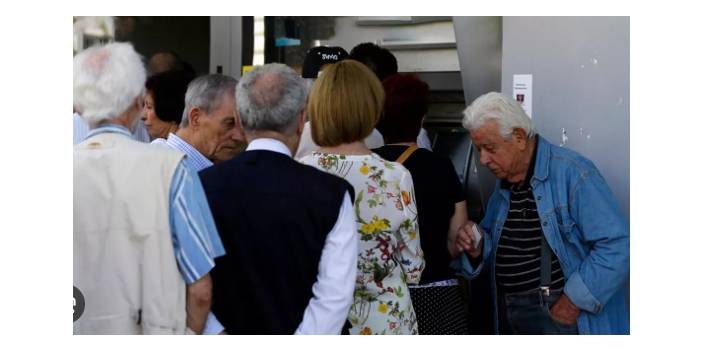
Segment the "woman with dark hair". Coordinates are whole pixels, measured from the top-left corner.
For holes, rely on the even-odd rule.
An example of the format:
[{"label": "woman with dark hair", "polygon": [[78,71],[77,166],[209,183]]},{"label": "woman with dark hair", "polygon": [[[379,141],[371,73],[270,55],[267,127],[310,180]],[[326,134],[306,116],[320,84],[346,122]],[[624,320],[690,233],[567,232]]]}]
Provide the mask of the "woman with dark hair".
[{"label": "woman with dark hair", "polygon": [[458,230],[467,220],[466,203],[460,181],[450,160],[425,149],[417,148],[416,139],[428,110],[429,94],[429,86],[414,75],[397,74],[388,77],[383,82],[386,98],[384,104],[384,112],[376,128],[384,135],[386,146],[372,150],[387,160],[400,163],[409,170],[414,182],[418,214],[419,229],[422,234],[421,244],[426,264],[419,285],[410,286],[410,293],[417,317],[420,334],[466,334],[468,330],[467,312],[461,296],[461,289],[450,266],[451,259],[460,253],[454,243]]},{"label": "woman with dark hair", "polygon": [[178,129],[183,114],[185,94],[189,83],[194,77],[191,73],[180,70],[174,70],[157,74],[148,78],[145,85],[144,104],[142,119],[147,130],[152,140],[159,138],[166,139],[170,133],[175,133]]}]

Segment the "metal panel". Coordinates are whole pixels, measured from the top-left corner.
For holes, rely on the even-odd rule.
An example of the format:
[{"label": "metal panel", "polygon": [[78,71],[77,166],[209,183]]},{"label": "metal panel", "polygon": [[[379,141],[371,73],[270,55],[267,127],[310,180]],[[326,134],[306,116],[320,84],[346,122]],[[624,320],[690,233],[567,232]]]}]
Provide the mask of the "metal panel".
[{"label": "metal panel", "polygon": [[210,34],[210,73],[222,73],[233,77],[239,79],[241,75],[242,20],[241,16],[230,16],[226,17],[212,16],[210,24],[211,29]]},{"label": "metal panel", "polygon": [[458,50],[460,68],[462,75],[465,98],[468,104],[482,94],[492,91],[498,91],[500,87],[502,50],[502,17],[453,17],[455,34]]},{"label": "metal panel", "polygon": [[[469,105],[476,97],[491,91],[496,91],[500,89],[502,49],[502,17],[454,17],[453,19],[458,50],[465,104]],[[469,151],[471,155],[468,169],[466,173],[466,187],[469,211],[472,220],[477,221],[481,220],[489,197],[494,189],[496,178],[487,168],[479,164],[479,157],[471,144]]]}]

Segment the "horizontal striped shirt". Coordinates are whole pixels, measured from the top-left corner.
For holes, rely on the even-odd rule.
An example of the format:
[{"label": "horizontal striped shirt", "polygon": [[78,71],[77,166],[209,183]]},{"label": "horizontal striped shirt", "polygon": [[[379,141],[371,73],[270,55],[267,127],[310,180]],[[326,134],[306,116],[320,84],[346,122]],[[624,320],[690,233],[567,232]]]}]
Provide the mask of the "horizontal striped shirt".
[{"label": "horizontal striped shirt", "polygon": [[[541,222],[532,190],[529,184],[519,185],[503,182],[503,186],[510,188],[510,207],[500,237],[496,254],[496,276],[497,284],[504,293],[517,293],[537,290],[541,285],[541,242],[544,235],[541,226]],[[564,285],[564,276],[558,258],[552,252],[551,261],[551,280],[550,289],[559,291]],[[530,180],[533,174],[535,160],[533,158],[526,179]]]},{"label": "horizontal striped shirt", "polygon": [[207,158],[194,147],[184,140],[173,133],[170,133],[167,139],[159,138],[152,141],[152,144],[159,144],[166,145],[174,149],[182,152],[186,154],[185,160],[191,168],[197,172],[213,165],[213,162]]},{"label": "horizontal striped shirt", "polygon": [[[204,191],[197,173],[181,161],[177,167],[172,178],[169,195],[169,211],[170,225],[174,251],[180,272],[187,284],[191,284],[206,275],[214,266],[214,259],[225,254],[224,249],[214,222]],[[99,133],[119,133],[133,137],[129,130],[122,126],[114,125],[106,125],[95,129],[89,132],[86,138]]]}]

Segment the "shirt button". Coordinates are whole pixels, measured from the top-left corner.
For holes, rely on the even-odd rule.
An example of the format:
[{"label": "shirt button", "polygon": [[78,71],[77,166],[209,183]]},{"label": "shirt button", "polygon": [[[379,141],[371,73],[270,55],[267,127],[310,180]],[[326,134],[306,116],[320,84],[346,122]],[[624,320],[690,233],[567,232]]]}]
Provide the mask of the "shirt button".
[{"label": "shirt button", "polygon": [[547,220],[546,222],[545,220],[543,223],[544,226],[547,226],[548,224]]},{"label": "shirt button", "polygon": [[537,200],[541,200],[543,198],[541,196],[537,196]]}]

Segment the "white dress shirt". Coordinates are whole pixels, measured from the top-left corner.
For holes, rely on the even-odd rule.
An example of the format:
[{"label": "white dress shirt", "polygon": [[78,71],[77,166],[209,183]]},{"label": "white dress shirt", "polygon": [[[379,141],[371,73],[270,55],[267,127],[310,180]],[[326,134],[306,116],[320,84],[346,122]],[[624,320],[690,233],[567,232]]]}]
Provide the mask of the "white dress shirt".
[{"label": "white dress shirt", "polygon": [[[353,299],[357,269],[358,244],[356,220],[350,195],[346,194],[342,203],[336,223],[326,237],[325,243],[319,264],[317,279],[312,288],[313,294],[304,312],[303,319],[294,334],[339,334],[347,318]],[[266,150],[281,153],[291,157],[292,153],[288,147],[279,140],[267,138],[251,140],[246,150]],[[205,334],[218,334],[224,329],[211,313],[208,319]]]},{"label": "white dress shirt", "polygon": [[431,142],[429,138],[428,133],[425,128],[421,128],[419,134],[417,138],[417,146],[420,148],[424,148],[430,151],[432,151]]}]

